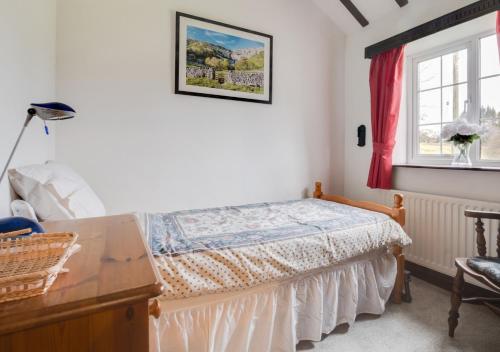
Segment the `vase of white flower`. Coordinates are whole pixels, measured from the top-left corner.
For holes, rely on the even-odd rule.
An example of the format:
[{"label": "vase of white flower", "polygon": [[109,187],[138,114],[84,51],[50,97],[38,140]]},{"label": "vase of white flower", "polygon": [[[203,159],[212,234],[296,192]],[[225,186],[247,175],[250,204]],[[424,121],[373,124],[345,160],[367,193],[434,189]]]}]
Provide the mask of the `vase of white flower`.
[{"label": "vase of white flower", "polygon": [[473,166],[470,157],[470,150],[473,143],[481,138],[487,131],[486,127],[478,124],[469,123],[466,119],[460,118],[444,126],[442,132],[442,138],[454,144],[456,151],[452,164],[455,166],[468,167]]},{"label": "vase of white flower", "polygon": [[463,166],[468,167],[472,166],[472,163],[470,157],[470,150],[472,143],[456,143],[455,146],[457,150],[453,159],[452,164],[454,166]]}]

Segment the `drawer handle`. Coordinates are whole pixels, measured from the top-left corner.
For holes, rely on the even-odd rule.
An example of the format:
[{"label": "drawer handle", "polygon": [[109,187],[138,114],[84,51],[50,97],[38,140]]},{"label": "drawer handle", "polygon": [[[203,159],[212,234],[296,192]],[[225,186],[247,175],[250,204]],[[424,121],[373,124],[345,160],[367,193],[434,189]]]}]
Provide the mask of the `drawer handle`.
[{"label": "drawer handle", "polygon": [[150,304],[148,309],[149,311],[149,315],[153,316],[154,318],[159,319],[159,318],[161,314],[161,308],[158,299],[153,299]]}]

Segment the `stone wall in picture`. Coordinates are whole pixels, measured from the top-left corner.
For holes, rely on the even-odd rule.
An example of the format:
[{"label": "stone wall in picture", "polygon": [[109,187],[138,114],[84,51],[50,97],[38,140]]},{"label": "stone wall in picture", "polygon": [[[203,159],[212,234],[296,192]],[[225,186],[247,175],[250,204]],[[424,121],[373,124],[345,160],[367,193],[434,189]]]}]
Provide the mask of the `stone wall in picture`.
[{"label": "stone wall in picture", "polygon": [[256,87],[264,87],[264,72],[257,72],[235,71],[228,71],[226,78],[227,82],[237,85],[251,86]]},{"label": "stone wall in picture", "polygon": [[187,67],[186,70],[186,77],[189,78],[207,78],[212,80],[215,79],[215,71],[214,69],[209,67],[205,68],[201,67]]}]

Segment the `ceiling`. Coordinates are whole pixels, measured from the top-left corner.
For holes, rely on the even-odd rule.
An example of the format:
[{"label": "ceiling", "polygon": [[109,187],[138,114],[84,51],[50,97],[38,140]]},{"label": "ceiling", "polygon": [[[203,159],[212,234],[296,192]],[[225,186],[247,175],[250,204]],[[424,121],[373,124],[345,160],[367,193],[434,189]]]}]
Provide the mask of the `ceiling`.
[{"label": "ceiling", "polygon": [[[370,28],[372,24],[382,19],[386,16],[401,16],[418,17],[417,13],[423,13],[441,15],[453,10],[469,4],[478,0],[409,0],[408,4],[401,9],[395,0],[351,0],[352,2],[370,23],[366,28]],[[328,15],[331,19],[341,30],[347,34],[358,32],[363,29],[360,25],[341,2],[340,0],[312,0],[320,9]]]},{"label": "ceiling", "polygon": [[[315,4],[329,16],[340,29],[346,33],[352,33],[360,30],[361,26],[354,18],[339,0],[312,0]],[[400,8],[399,7],[395,0],[352,0],[352,1],[368,21],[373,22],[387,14]],[[420,0],[412,0],[416,2]]]}]

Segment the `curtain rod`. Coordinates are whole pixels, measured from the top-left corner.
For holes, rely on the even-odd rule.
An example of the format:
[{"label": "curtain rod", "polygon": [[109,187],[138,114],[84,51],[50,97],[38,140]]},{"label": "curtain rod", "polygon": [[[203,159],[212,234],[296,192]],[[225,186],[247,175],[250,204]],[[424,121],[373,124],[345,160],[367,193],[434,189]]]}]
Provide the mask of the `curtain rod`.
[{"label": "curtain rod", "polygon": [[406,44],[430,35],[482,16],[495,11],[500,10],[500,0],[480,0],[464,7],[418,26],[394,36],[372,45],[365,48],[365,57],[370,59],[375,55]]}]

